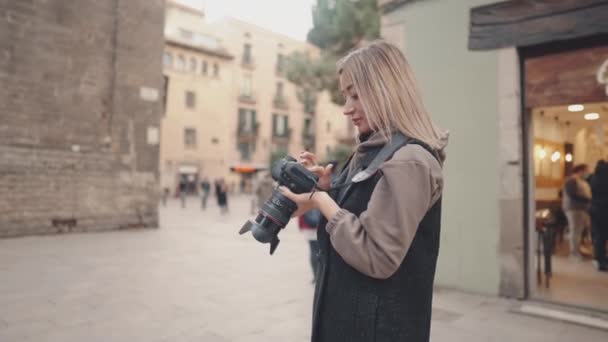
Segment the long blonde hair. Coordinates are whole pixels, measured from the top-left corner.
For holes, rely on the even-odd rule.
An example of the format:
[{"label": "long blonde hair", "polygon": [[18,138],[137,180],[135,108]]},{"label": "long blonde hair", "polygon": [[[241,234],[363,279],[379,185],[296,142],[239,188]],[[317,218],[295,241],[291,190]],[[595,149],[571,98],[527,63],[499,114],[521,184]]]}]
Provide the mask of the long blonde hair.
[{"label": "long blonde hair", "polygon": [[398,131],[409,137],[422,141],[440,153],[447,142],[447,131],[442,131],[432,122],[431,118],[424,105],[411,68],[402,52],[395,46],[385,41],[380,40],[355,50],[337,62],[338,74],[350,80],[356,93],[358,94],[364,111],[372,129],[389,140],[393,132]]}]

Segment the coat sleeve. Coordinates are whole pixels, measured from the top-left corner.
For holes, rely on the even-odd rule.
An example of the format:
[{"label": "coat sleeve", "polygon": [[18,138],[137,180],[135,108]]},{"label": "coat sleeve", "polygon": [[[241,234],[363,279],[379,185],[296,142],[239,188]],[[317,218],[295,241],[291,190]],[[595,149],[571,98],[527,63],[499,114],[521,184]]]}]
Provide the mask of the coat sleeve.
[{"label": "coat sleeve", "polygon": [[416,161],[395,161],[390,160],[382,169],[383,175],[375,186],[366,210],[358,217],[345,209],[341,209],[331,218],[326,226],[333,247],[347,263],[359,271],[371,277],[385,279],[395,273],[403,261],[414,238],[419,225],[436,198],[433,194],[435,186],[435,181],[428,166]]}]

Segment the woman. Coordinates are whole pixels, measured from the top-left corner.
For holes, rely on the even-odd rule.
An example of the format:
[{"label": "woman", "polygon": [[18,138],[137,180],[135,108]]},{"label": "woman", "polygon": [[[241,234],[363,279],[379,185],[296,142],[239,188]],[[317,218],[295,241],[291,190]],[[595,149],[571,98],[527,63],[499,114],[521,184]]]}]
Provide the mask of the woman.
[{"label": "woman", "polygon": [[280,190],[298,205],[297,215],[317,207],[324,216],[319,224],[318,237],[321,253],[314,303],[312,342],[401,341],[429,341],[433,284],[438,252],[443,181],[442,174],[443,150],[447,142],[447,134],[434,125],[421,100],[411,69],[402,53],[393,45],[380,41],[354,51],[338,62],[338,72],[341,88],[345,98],[344,113],[357,128],[359,144],[339,178],[348,184],[353,175],[367,167],[396,131],[414,140],[398,149],[371,178],[333,191],[330,187],[331,165],[325,168],[317,165],[315,156],[304,151],[300,156],[300,162],[320,176],[319,187],[322,191],[305,194],[294,194],[284,187]]},{"label": "woman", "polygon": [[594,251],[595,263],[598,271],[604,272],[608,272],[608,264],[606,256],[606,243],[608,239],[608,163],[600,159],[597,165],[591,183],[592,198],[590,210]]}]

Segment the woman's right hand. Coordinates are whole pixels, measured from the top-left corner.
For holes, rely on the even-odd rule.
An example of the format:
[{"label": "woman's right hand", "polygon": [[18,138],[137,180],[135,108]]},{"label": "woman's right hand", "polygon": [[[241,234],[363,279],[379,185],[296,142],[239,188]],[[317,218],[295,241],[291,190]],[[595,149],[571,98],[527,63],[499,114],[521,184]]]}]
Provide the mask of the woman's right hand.
[{"label": "woman's right hand", "polygon": [[301,152],[298,158],[298,162],[304,166],[319,177],[318,187],[323,190],[328,190],[331,185],[331,176],[334,165],[330,164],[325,167],[318,165],[316,157],[313,153],[308,152],[304,151],[305,152]]}]

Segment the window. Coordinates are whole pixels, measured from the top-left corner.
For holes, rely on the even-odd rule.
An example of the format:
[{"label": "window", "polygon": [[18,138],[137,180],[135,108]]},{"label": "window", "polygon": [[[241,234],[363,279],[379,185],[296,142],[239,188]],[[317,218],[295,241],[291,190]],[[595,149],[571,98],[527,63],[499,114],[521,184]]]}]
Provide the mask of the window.
[{"label": "window", "polygon": [[169,52],[165,52],[163,56],[163,64],[167,67],[171,67],[173,64],[173,55]]},{"label": "window", "polygon": [[[163,95],[162,93],[163,99],[163,108],[166,109],[167,103],[167,96],[169,89],[169,78],[165,75],[163,75]],[[166,115],[166,111],[164,109],[163,114],[164,115]]]},{"label": "window", "polygon": [[256,112],[255,110],[240,108],[239,111],[239,132],[255,132],[257,124],[256,117]]},{"label": "window", "polygon": [[208,67],[207,61],[202,61],[201,66],[201,72],[203,75],[207,75]]},{"label": "window", "polygon": [[186,149],[195,149],[197,145],[197,136],[196,129],[194,128],[185,128],[184,131],[184,145]]},{"label": "window", "polygon": [[197,71],[198,63],[198,61],[193,57],[191,57],[190,60],[190,71],[195,72]]},{"label": "window", "polygon": [[241,95],[246,96],[248,97],[252,95],[252,80],[250,75],[244,75],[243,78],[241,86]]},{"label": "window", "polygon": [[282,82],[278,82],[276,85],[276,96],[281,99],[283,98],[283,88],[284,86]]},{"label": "window", "polygon": [[273,114],[273,136],[278,137],[287,137],[288,135],[289,130],[288,125],[288,119],[287,115],[285,115]]},{"label": "window", "polygon": [[252,148],[252,144],[247,142],[242,142],[238,144],[238,148],[240,155],[242,161],[249,161],[251,160]]},{"label": "window", "polygon": [[216,63],[214,63],[213,68],[213,73],[214,77],[219,77],[219,65]]},{"label": "window", "polygon": [[196,94],[192,91],[186,91],[185,95],[185,99],[186,107],[191,109],[195,108],[196,104]]},{"label": "window", "polygon": [[251,44],[247,43],[245,45],[244,43],[243,58],[243,64],[252,64],[253,60],[252,62],[251,48],[252,50]]},{"label": "window", "polygon": [[180,34],[181,38],[189,40],[192,40],[193,36],[193,32],[188,30],[183,29],[179,29]]},{"label": "window", "polygon": [[313,133],[312,118],[305,118],[304,121],[304,125],[303,132],[304,136],[309,137],[313,135]]},{"label": "window", "polygon": [[186,61],[185,57],[183,55],[179,55],[177,59],[176,69],[179,70],[183,70],[185,69]]},{"label": "window", "polygon": [[281,54],[280,53],[277,55],[277,59],[276,70],[277,74],[282,75],[284,71],[284,69],[285,57]]}]

